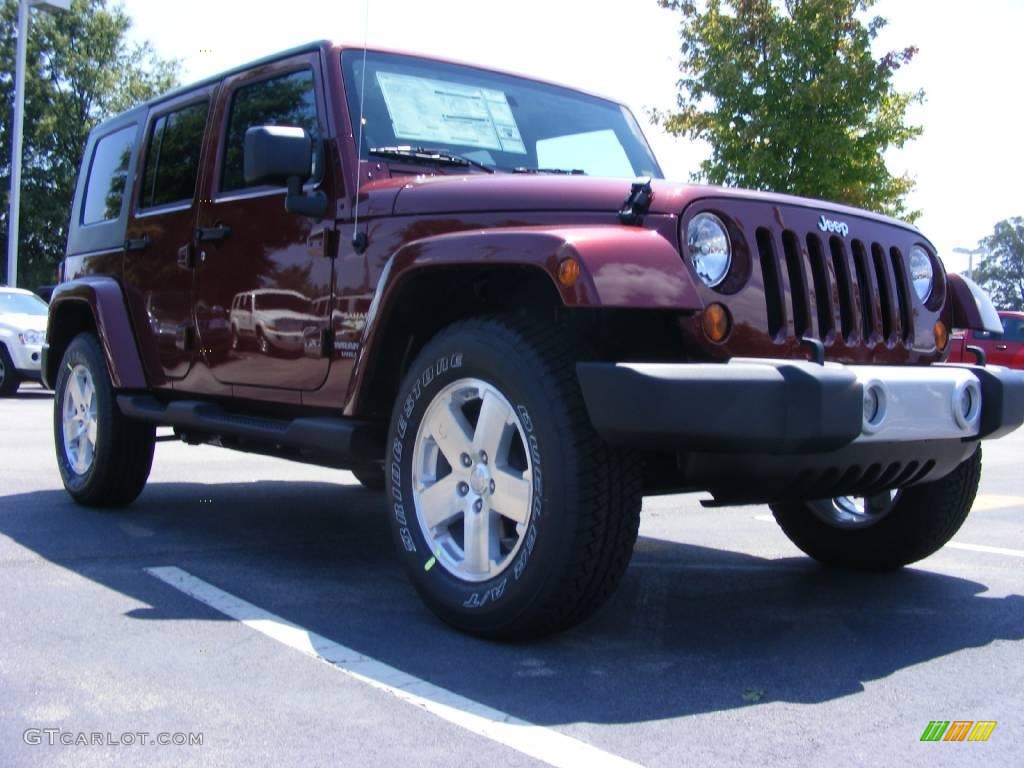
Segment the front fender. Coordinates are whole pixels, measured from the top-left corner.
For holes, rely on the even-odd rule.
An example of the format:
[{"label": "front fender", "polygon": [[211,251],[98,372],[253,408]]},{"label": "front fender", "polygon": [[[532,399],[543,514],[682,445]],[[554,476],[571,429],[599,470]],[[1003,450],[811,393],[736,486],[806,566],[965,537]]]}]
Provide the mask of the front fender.
[{"label": "front fender", "polygon": [[[673,309],[687,311],[703,309],[703,305],[692,275],[673,245],[655,231],[622,226],[581,226],[558,228],[529,227],[459,232],[414,241],[400,248],[390,259],[378,284],[374,303],[384,306],[397,285],[414,270],[440,266],[473,265],[526,266],[544,270],[558,290],[563,304],[569,307],[613,307],[639,309]],[[557,279],[558,265],[567,258],[575,258],[581,265],[580,279],[571,287],[562,286]]]},{"label": "front fender", "polygon": [[66,348],[75,335],[88,327],[82,323],[83,312],[87,311],[102,346],[113,385],[120,389],[145,389],[147,384],[122,289],[115,279],[103,276],[85,276],[60,284],[54,289],[50,303],[46,344],[43,350],[43,375],[48,387],[56,384],[56,371]]},{"label": "front fender", "polygon": [[[357,397],[383,343],[380,330],[386,322],[402,283],[412,275],[426,269],[466,266],[525,267],[546,273],[565,307],[651,309],[698,311],[704,308],[693,275],[672,243],[653,230],[614,225],[553,228],[524,227],[466,231],[430,237],[408,243],[394,253],[383,270],[368,313],[348,399],[351,404]],[[562,285],[558,279],[559,264],[570,257],[580,263],[580,276],[572,286]]]},{"label": "front fender", "polygon": [[947,278],[948,284],[948,299],[943,318],[949,328],[963,328],[998,333],[1002,333],[1003,327],[997,311],[986,292],[977,284],[971,280],[958,274],[948,274]]}]

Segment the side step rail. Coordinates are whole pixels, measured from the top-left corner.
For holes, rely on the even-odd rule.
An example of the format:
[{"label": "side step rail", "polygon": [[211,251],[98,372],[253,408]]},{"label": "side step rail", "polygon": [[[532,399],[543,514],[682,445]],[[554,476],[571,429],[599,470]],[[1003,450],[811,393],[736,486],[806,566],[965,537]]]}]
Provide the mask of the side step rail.
[{"label": "side step rail", "polygon": [[149,394],[119,394],[116,401],[122,413],[130,418],[170,427],[201,442],[219,442],[226,447],[316,463],[345,467],[381,460],[384,456],[385,428],[377,423],[337,417],[302,417],[289,420],[233,414],[215,404],[201,401],[183,400],[164,403]]}]

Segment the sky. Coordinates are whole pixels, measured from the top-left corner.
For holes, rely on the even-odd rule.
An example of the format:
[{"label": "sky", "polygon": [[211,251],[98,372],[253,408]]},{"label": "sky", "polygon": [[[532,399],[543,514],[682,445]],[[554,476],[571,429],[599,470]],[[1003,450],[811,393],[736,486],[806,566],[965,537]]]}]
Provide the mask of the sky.
[{"label": "sky", "polygon": [[[323,38],[434,55],[538,77],[604,95],[626,104],[636,114],[668,178],[686,181],[708,151],[704,145],[665,134],[646,118],[649,108],[671,109],[675,103],[679,56],[678,17],[652,0],[522,0],[510,4],[477,0],[289,0],[284,3],[254,3],[249,0],[119,0],[134,23],[132,38],[150,41],[160,56],[181,59],[185,83],[288,47]],[[923,137],[886,157],[893,173],[909,173],[918,182],[909,205],[923,214],[916,224],[935,245],[950,271],[963,271],[968,257],[953,253],[954,248],[975,248],[1000,219],[1024,215],[1024,101],[1019,97],[1024,60],[1019,31],[1024,28],[1024,0],[976,0],[955,3],[932,0],[880,0],[873,11],[890,21],[876,42],[876,55],[915,44],[921,51],[896,77],[900,90],[925,89],[927,102],[912,109],[910,120],[925,127]]]}]

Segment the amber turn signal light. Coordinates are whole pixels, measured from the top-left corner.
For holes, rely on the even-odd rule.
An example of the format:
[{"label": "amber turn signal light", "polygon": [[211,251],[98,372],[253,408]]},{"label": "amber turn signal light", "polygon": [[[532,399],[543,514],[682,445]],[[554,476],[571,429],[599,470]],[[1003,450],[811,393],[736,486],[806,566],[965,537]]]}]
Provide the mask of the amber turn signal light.
[{"label": "amber turn signal light", "polygon": [[574,285],[579,276],[580,270],[579,263],[573,258],[566,258],[558,265],[558,279],[561,284],[566,287],[570,287]]},{"label": "amber turn signal light", "polygon": [[936,321],[934,328],[935,343],[938,350],[944,351],[949,341],[949,332],[943,321]]},{"label": "amber turn signal light", "polygon": [[703,330],[708,338],[715,343],[720,343],[727,338],[731,330],[731,320],[728,309],[720,303],[713,303],[704,310],[702,321]]}]

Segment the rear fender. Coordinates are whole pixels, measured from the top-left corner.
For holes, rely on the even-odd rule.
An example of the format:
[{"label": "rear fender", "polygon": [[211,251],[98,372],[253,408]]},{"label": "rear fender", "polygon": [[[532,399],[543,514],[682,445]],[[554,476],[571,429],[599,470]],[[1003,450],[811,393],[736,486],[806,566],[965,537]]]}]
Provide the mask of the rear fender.
[{"label": "rear fender", "polygon": [[[51,296],[43,370],[44,379],[51,388],[56,382],[57,367],[72,339],[81,331],[94,329],[102,346],[113,385],[119,389],[145,389],[147,384],[121,286],[112,277],[86,276],[58,285]],[[92,328],[82,322],[86,309],[92,322]]]}]

